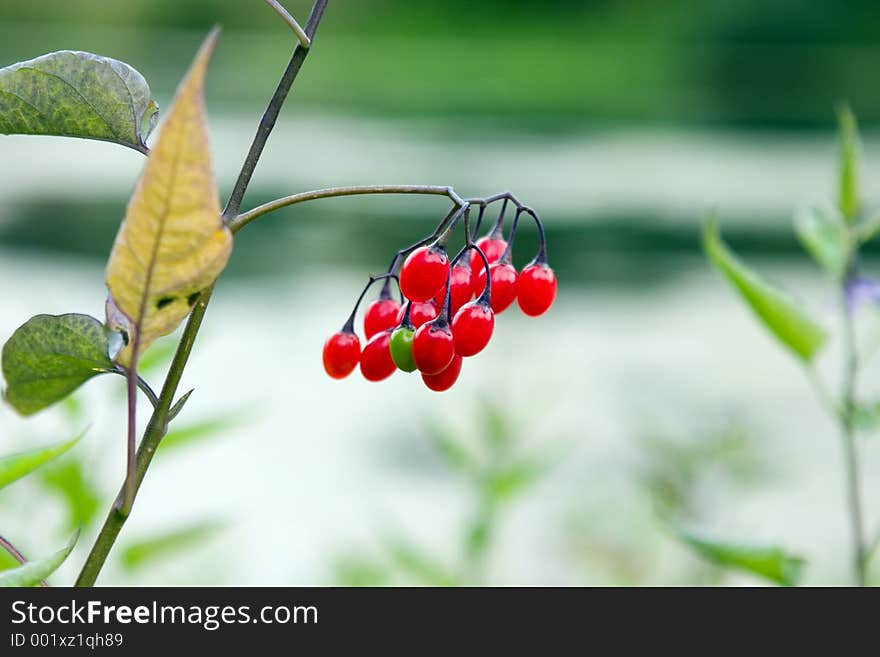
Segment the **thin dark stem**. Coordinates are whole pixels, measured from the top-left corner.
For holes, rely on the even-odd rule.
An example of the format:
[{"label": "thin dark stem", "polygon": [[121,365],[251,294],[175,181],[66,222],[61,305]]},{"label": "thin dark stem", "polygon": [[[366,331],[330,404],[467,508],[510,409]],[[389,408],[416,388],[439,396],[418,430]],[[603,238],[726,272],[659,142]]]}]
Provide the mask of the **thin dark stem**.
[{"label": "thin dark stem", "polygon": [[[223,217],[228,221],[237,216],[253,174],[291,88],[311,48],[304,47],[300,44],[295,48],[287,67],[265,111],[232,192],[223,213]],[[311,43],[329,0],[316,0],[313,7],[305,28],[305,33]]]},{"label": "thin dark stem", "polygon": [[[131,500],[132,504],[158,446],[167,431],[170,409],[213,291],[213,285],[200,294],[189,317],[159,396],[158,403],[151,416],[136,455]],[[274,126],[281,108],[309,50],[298,45],[264,115],[223,215],[226,219],[237,215],[243,198],[266,142]],[[121,502],[125,497],[125,484],[117,499],[111,508],[77,579],[76,586],[93,586],[130,512],[130,504],[124,514]],[[315,0],[305,30],[312,41],[329,0]]]},{"label": "thin dark stem", "polygon": [[367,283],[358,298],[349,317],[340,331],[354,334],[354,325],[357,312],[366,294],[373,284],[379,280],[383,280],[387,281],[392,279],[397,280],[399,285],[398,277],[394,274],[389,272],[385,274],[370,276]]},{"label": "thin dark stem", "polygon": [[[154,410],[158,403],[158,397],[147,381],[139,375],[137,377],[137,387],[144,393]],[[129,369],[118,364],[114,369],[109,369],[104,371],[121,375],[127,379]]]},{"label": "thin dark stem", "polygon": [[[159,404],[150,419],[137,452],[134,476],[134,491],[135,497],[158,446],[167,431],[168,414],[183,372],[189,357],[213,291],[213,286],[202,293],[196,303],[188,320],[159,397]],[[76,582],[76,587],[93,586],[110,551],[128,516],[122,510],[120,503],[126,493],[124,484],[116,501],[111,508]]]},{"label": "thin dark stem", "polygon": [[[0,534],[0,547],[10,554],[19,564],[23,565],[27,563],[27,560],[23,554],[7,539]],[[40,582],[40,586],[45,587],[49,587],[48,583],[44,580]]]}]

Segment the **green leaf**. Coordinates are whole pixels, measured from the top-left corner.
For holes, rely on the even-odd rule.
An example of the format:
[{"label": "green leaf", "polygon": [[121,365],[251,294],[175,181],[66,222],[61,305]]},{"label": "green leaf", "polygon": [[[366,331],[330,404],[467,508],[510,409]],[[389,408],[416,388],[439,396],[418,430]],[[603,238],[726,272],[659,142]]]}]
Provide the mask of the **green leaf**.
[{"label": "green leaf", "polygon": [[8,386],[5,392],[6,400],[22,415],[31,415],[64,398],[93,376],[113,371],[114,366],[108,354],[109,347],[107,334],[99,321],[86,315],[68,314],[59,316],[37,315],[18,328],[4,346],[2,352],[2,370]]},{"label": "green leaf", "polygon": [[188,446],[230,430],[243,423],[246,418],[245,414],[242,410],[207,420],[171,429],[162,440],[158,452],[164,453],[170,450]]},{"label": "green leaf", "polygon": [[703,227],[703,247],[710,261],[739,292],[745,301],[773,334],[798,357],[805,361],[810,361],[824,344],[827,336],[823,328],[816,323],[786,294],[766,281],[740,261],[723,242],[714,219],[708,219]]},{"label": "green leaf", "polygon": [[854,223],[858,216],[860,208],[859,173],[860,143],[856,118],[848,106],[842,105],[837,109],[838,123],[839,154],[838,167],[838,204],[841,212],[846,220],[850,223]]},{"label": "green leaf", "polygon": [[86,526],[93,520],[101,508],[101,496],[100,491],[94,483],[83,462],[75,458],[68,458],[40,470],[39,477],[44,486],[48,489],[57,493],[63,500],[66,505],[68,526],[73,529],[79,526]]},{"label": "green leaf", "polygon": [[837,279],[842,279],[846,272],[850,248],[848,231],[838,215],[815,207],[805,207],[798,210],[795,216],[795,229],[798,237],[804,248],[822,268]]},{"label": "green leaf", "polygon": [[784,586],[796,586],[800,580],[805,562],[802,558],[788,554],[782,548],[741,545],[711,540],[681,529],[673,529],[678,538],[688,545],[703,558],[719,566],[745,571]]},{"label": "green leaf", "polygon": [[29,587],[38,585],[56,570],[66,559],[74,548],[79,536],[77,531],[63,549],[43,559],[29,562],[16,568],[0,572],[0,587]]},{"label": "green leaf", "polygon": [[200,544],[216,536],[223,528],[223,524],[215,521],[208,521],[168,532],[130,544],[121,552],[121,564],[128,570],[135,570],[143,567],[154,561],[163,559]]},{"label": "green leaf", "polygon": [[59,51],[0,69],[0,133],[67,136],[115,142],[146,153],[145,141],[157,121],[158,106],[151,98],[149,87],[142,74],[123,62],[85,52]]},{"label": "green leaf", "polygon": [[390,560],[399,571],[412,579],[420,585],[433,586],[455,586],[459,584],[458,579],[441,564],[437,562],[429,555],[400,537],[388,537],[385,542],[387,546]]},{"label": "green leaf", "polygon": [[547,470],[546,464],[525,460],[501,468],[490,475],[488,483],[489,492],[493,500],[498,501],[507,500],[520,493],[530,485],[536,482]]},{"label": "green leaf", "polygon": [[465,474],[473,474],[479,470],[479,465],[476,456],[458,440],[452,436],[450,430],[437,419],[425,418],[424,428],[434,448],[450,468]]},{"label": "green leaf", "polygon": [[335,559],[333,566],[333,578],[336,585],[347,587],[385,587],[394,584],[392,575],[385,565],[369,557],[354,554],[352,555],[344,555]]},{"label": "green leaf", "polygon": [[0,489],[25,476],[42,465],[67,451],[78,441],[81,436],[77,437],[69,441],[55,445],[11,455],[0,458]]},{"label": "green leaf", "polygon": [[14,556],[4,549],[0,548],[0,572],[14,568],[17,568],[20,564],[15,558]]}]

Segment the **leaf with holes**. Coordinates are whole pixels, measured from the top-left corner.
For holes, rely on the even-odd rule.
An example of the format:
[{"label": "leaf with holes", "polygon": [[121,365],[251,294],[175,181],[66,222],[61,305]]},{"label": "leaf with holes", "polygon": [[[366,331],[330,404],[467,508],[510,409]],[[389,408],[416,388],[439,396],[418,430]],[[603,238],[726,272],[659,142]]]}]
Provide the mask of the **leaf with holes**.
[{"label": "leaf with holes", "polygon": [[131,66],[117,60],[88,53],[64,50],[0,69],[0,133],[67,136],[115,142],[146,153],[145,141],[156,122],[158,107],[151,97],[149,86],[143,76]]},{"label": "leaf with holes", "polygon": [[114,371],[114,365],[110,359],[108,337],[102,325],[97,319],[81,314],[66,314],[61,316],[37,315],[16,330],[4,346],[2,352],[2,369],[7,385],[5,396],[10,405],[23,415],[33,414],[66,397],[93,376]]},{"label": "leaf with holes", "polygon": [[216,29],[208,37],[178,90],[176,98],[128,206],[125,219],[116,238],[107,267],[107,324],[128,336],[127,345],[115,356],[118,362],[129,366],[159,337],[172,332],[189,313],[202,290],[211,285],[226,265],[232,248],[232,235],[221,219],[217,188],[212,174],[203,95],[205,74],[217,37]]},{"label": "leaf with holes", "polygon": [[0,587],[30,587],[38,585],[59,568],[72,551],[79,537],[78,531],[70,540],[65,547],[53,554],[40,560],[32,561],[13,569],[0,572]]}]

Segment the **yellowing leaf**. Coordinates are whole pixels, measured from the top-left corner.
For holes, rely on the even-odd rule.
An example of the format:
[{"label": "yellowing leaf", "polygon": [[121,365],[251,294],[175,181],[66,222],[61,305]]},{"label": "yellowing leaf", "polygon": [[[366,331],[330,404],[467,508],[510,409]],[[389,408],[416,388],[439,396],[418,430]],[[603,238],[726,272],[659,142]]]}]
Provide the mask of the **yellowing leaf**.
[{"label": "yellowing leaf", "polygon": [[107,269],[107,325],[127,333],[128,343],[115,357],[118,362],[129,366],[156,339],[173,331],[188,314],[200,291],[212,284],[227,263],[232,247],[232,234],[222,221],[217,190],[211,168],[203,93],[205,74],[219,32],[215,29],[208,37],[196,57],[187,76],[179,86],[176,98],[131,199],[111,253]]}]

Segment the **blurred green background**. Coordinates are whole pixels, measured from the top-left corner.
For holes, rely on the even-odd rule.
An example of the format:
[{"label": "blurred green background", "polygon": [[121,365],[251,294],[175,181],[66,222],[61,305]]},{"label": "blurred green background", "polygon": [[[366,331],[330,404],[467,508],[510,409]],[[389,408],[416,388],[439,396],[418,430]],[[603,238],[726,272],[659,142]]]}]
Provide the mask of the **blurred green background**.
[{"label": "blurred green background", "polygon": [[[798,248],[789,226],[793,208],[832,196],[834,179],[834,104],[848,100],[864,127],[867,193],[878,175],[880,4],[865,1],[576,2],[331,0],[316,43],[256,173],[244,207],[308,188],[369,183],[449,184],[468,197],[510,189],[542,213],[560,286],[559,302],[548,316],[530,321],[511,311],[500,318],[492,348],[466,366],[460,386],[439,397],[401,373],[385,384],[327,381],[320,367],[321,342],[344,320],[367,274],[380,271],[396,249],[428,232],[446,210],[438,199],[359,198],[292,208],[262,220],[240,236],[183,384],[197,389],[180,422],[185,429],[177,454],[158,461],[103,583],[350,583],[643,584],[754,583],[754,579],[707,565],[669,533],[669,517],[729,540],[783,545],[808,559],[808,583],[845,582],[847,540],[837,439],[794,363],[772,343],[707,267],[699,249],[698,225],[708,208],[716,208],[735,247],[810,301],[817,315],[831,322],[833,298]],[[209,26],[224,27],[206,89],[220,194],[228,194],[259,117],[289,55],[294,37],[261,0],[49,0],[38,3],[7,0],[0,4],[0,62],[4,65],[66,47],[124,59],[144,74],[163,108]],[[104,262],[143,160],[113,145],[45,138],[0,137],[0,335],[4,339],[33,313],[80,311],[102,316]],[[120,479],[123,465],[121,382],[98,381],[84,388],[75,407],[46,412],[28,423],[0,410],[0,453],[66,437],[91,423],[86,440],[41,481],[24,482],[0,496],[0,533],[17,536],[27,554],[45,552],[80,520],[88,542]],[[876,446],[866,446],[868,504],[880,497]],[[523,265],[537,247],[533,233],[517,238],[516,261]],[[304,21],[310,3],[290,0],[285,5]],[[84,544],[58,579],[72,576]],[[869,370],[862,385],[876,389]]]}]

